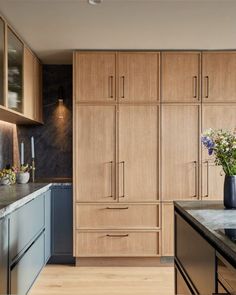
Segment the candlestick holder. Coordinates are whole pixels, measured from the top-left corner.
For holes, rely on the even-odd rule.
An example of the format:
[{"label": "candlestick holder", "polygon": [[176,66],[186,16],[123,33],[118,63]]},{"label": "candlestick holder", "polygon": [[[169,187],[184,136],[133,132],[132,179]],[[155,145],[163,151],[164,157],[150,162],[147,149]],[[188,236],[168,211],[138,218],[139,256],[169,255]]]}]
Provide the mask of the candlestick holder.
[{"label": "candlestick holder", "polygon": [[35,161],[33,157],[32,162],[32,182],[35,182],[35,172],[36,168],[35,165]]}]

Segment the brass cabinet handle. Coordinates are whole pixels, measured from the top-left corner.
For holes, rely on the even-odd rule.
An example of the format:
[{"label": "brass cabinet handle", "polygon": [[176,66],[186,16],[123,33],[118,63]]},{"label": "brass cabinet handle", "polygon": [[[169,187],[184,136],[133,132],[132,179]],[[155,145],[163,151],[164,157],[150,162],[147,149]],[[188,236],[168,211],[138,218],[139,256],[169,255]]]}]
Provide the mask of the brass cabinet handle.
[{"label": "brass cabinet handle", "polygon": [[109,237],[113,238],[112,237],[116,238],[119,237],[124,238],[122,237],[127,237],[130,235],[128,234],[108,234],[105,236]]},{"label": "brass cabinet handle", "polygon": [[127,207],[106,207],[106,209],[115,210],[125,210],[129,209],[128,205]]},{"label": "brass cabinet handle", "polygon": [[111,76],[113,75],[109,76],[109,87],[108,85],[109,90],[108,88],[109,94],[109,98],[113,98],[113,76]]},{"label": "brass cabinet handle", "polygon": [[209,98],[209,76],[206,76],[204,77],[206,82],[205,83],[205,98]]},{"label": "brass cabinet handle", "polygon": [[118,197],[123,198],[125,197],[125,161],[122,161],[118,164],[122,164],[123,168],[123,194],[120,196]]},{"label": "brass cabinet handle", "polygon": [[204,162],[207,166],[207,191],[206,195],[202,196],[206,198],[209,197],[209,161],[207,160]]},{"label": "brass cabinet handle", "polygon": [[193,98],[197,98],[198,96],[198,78],[199,77],[195,76],[193,78]]},{"label": "brass cabinet handle", "polygon": [[121,76],[122,84],[122,93],[121,98],[125,98],[125,76]]},{"label": "brass cabinet handle", "polygon": [[[110,196],[109,197],[113,198],[113,161],[111,161],[109,162],[110,166]],[[114,201],[116,198],[116,196],[114,196]]]},{"label": "brass cabinet handle", "polygon": [[195,198],[197,198],[198,190],[198,164],[197,166],[198,162],[196,161],[193,162],[195,166],[195,194],[192,196]]}]

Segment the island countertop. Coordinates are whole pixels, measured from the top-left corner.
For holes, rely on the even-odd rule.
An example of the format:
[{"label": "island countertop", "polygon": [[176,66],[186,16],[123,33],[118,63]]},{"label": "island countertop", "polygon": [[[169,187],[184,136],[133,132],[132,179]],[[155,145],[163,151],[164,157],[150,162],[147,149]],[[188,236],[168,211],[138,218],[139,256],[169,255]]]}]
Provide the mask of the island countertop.
[{"label": "island countertop", "polygon": [[175,210],[181,214],[203,237],[211,243],[213,247],[223,255],[232,264],[236,267],[236,243],[232,242],[228,237],[218,231],[219,230],[227,228],[236,228],[236,210],[232,209],[225,209],[222,202],[218,201],[177,201],[179,202],[174,202]]},{"label": "island countertop", "polygon": [[44,193],[48,190],[53,186],[71,186],[72,184],[68,182],[69,183],[58,183],[54,182],[56,183],[30,183],[24,184],[4,185],[0,186],[0,219],[4,217],[33,199]]}]

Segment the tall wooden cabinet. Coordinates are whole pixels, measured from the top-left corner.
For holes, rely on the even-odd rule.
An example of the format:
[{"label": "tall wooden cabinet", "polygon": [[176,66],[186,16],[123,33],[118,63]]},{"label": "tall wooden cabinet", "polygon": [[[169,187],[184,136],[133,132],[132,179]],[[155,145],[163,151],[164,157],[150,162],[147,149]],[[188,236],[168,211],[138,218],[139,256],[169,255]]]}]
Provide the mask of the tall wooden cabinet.
[{"label": "tall wooden cabinet", "polygon": [[159,122],[160,118],[159,95],[159,53],[137,52],[75,52],[74,57],[74,210],[75,215],[74,226],[74,256],[79,257],[121,257],[160,256],[160,229],[161,223],[159,195]]},{"label": "tall wooden cabinet", "polygon": [[74,52],[74,256],[79,257],[135,257],[172,256],[174,251],[173,242],[174,223],[173,212],[173,200],[222,200],[224,176],[220,167],[216,167],[201,144],[200,133],[209,128],[220,128],[234,130],[236,126],[236,87],[234,82],[236,75],[236,52],[203,51],[127,52],[123,51],[91,52]]}]

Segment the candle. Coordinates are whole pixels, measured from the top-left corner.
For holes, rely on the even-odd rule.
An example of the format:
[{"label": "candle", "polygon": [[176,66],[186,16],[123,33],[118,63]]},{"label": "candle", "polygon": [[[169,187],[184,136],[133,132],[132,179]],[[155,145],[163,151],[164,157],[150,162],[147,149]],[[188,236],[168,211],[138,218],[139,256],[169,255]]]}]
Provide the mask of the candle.
[{"label": "candle", "polygon": [[34,142],[34,138],[32,135],[31,140],[31,151],[32,159],[36,158],[35,157],[35,153]]},{"label": "candle", "polygon": [[25,143],[21,142],[21,149],[20,158],[20,162],[21,166],[24,165],[24,144]]}]

